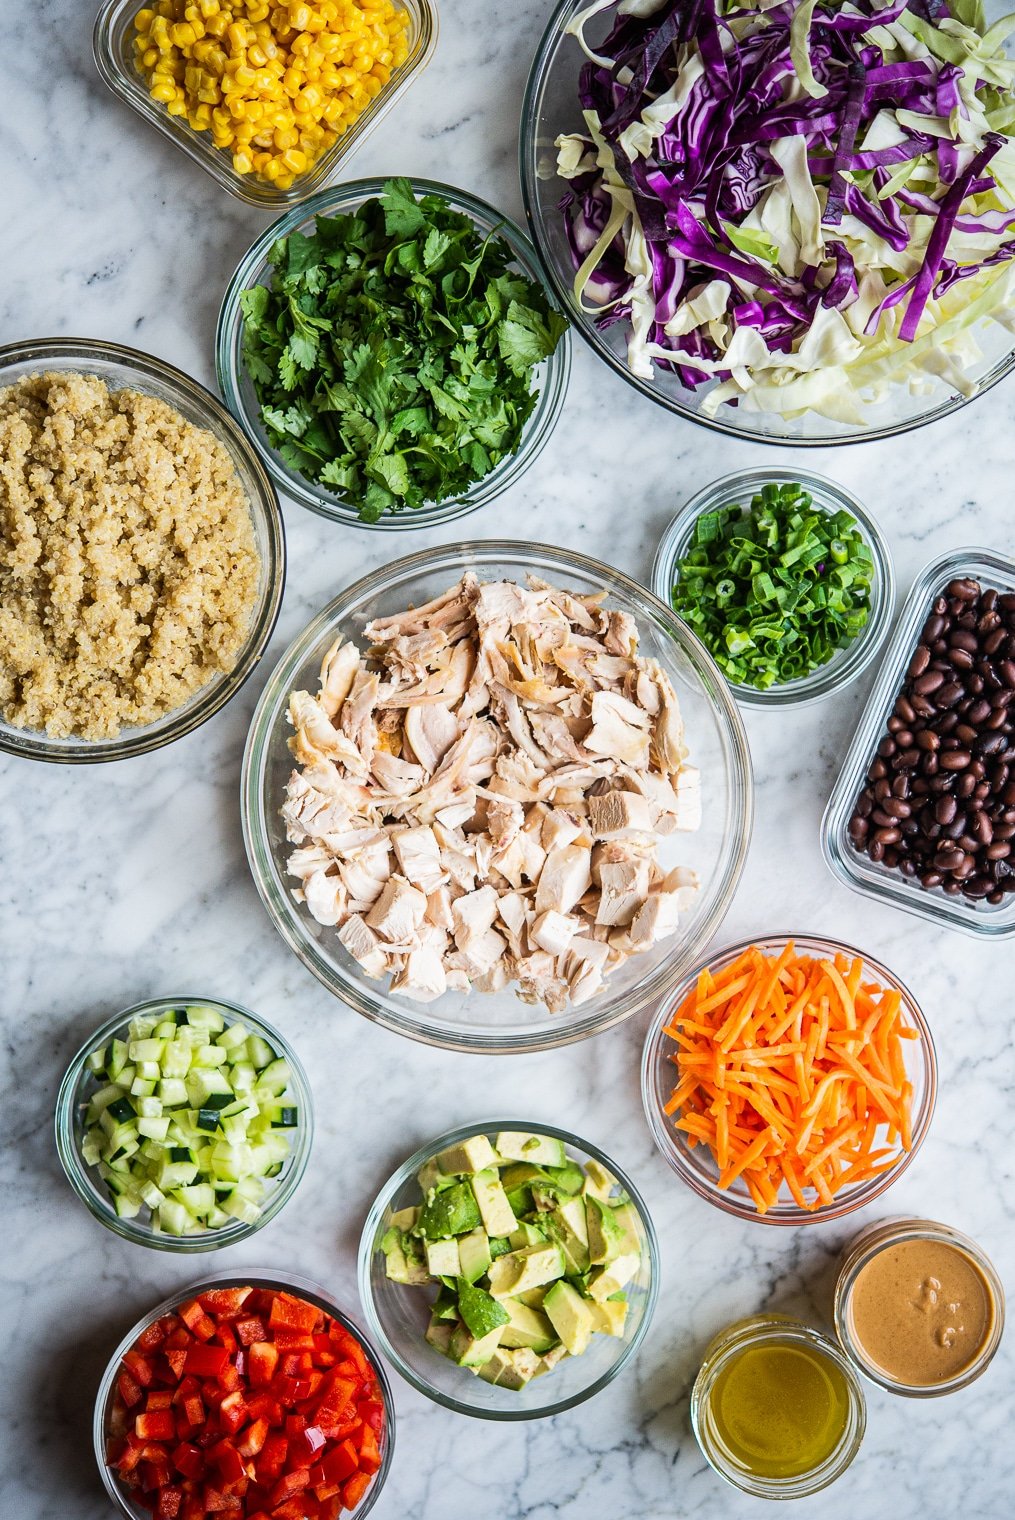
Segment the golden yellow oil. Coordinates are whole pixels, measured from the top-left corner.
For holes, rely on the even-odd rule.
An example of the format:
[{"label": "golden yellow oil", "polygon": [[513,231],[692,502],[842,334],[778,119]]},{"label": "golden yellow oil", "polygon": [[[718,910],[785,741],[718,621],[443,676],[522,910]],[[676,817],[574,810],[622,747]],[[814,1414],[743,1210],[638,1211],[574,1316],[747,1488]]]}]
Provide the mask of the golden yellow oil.
[{"label": "golden yellow oil", "polygon": [[829,1458],[841,1441],[849,1419],[848,1386],[841,1370],[816,1348],[777,1342],[745,1348],[718,1373],[708,1401],[714,1430],[730,1461],[750,1475],[769,1478],[797,1478],[812,1472]]}]

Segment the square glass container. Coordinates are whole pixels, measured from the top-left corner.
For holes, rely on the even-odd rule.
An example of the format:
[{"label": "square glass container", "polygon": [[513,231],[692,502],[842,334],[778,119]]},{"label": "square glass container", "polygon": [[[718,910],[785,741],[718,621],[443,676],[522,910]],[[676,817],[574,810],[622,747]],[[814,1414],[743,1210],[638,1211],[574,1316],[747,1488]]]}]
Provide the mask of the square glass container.
[{"label": "square glass container", "polygon": [[93,30],[93,55],[98,72],[109,89],[173,142],[229,192],[250,205],[276,211],[299,202],[333,178],[339,167],[350,157],[431,58],[438,39],[438,17],[429,0],[396,0],[409,17],[406,59],[347,131],[284,191],[252,175],[241,175],[233,169],[229,152],[215,147],[209,133],[196,131],[182,118],[169,115],[165,105],[152,99],[145,81],[136,68],[133,41],[135,34],[134,19],[144,0],[103,0]]},{"label": "square glass container", "polygon": [[952,579],[970,577],[1003,593],[1015,593],[1015,560],[991,549],[972,547],[949,551],[936,557],[918,574],[886,649],[886,653],[863,716],[855,732],[821,822],[821,847],[826,862],[835,877],[856,891],[929,920],[988,940],[1015,936],[1015,893],[1007,894],[1003,902],[995,905],[946,894],[939,888],[930,889],[856,850],[846,832],[854,805],[903,684],[910,659],[935,597]]}]

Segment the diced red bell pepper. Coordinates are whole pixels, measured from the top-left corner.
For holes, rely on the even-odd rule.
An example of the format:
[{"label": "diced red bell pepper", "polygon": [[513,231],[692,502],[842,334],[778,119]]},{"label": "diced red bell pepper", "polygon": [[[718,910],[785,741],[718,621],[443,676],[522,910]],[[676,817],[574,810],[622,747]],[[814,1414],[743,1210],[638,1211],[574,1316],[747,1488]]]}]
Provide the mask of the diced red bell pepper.
[{"label": "diced red bell pepper", "polygon": [[238,1315],[254,1290],[249,1287],[231,1287],[206,1290],[199,1295],[199,1301],[207,1312],[221,1319],[231,1319]]},{"label": "diced red bell pepper", "polygon": [[188,1398],[180,1407],[180,1412],[190,1427],[197,1428],[203,1426],[206,1415],[204,1402],[198,1393]]},{"label": "diced red bell pepper", "polygon": [[241,1379],[239,1371],[232,1363],[228,1363],[218,1375],[218,1381],[220,1389],[224,1394],[235,1391],[240,1387]]},{"label": "diced red bell pepper", "polygon": [[202,1477],[205,1469],[205,1457],[199,1448],[191,1443],[181,1442],[172,1453],[172,1464],[185,1478],[196,1479]]},{"label": "diced red bell pepper", "polygon": [[300,1330],[289,1330],[277,1328],[273,1330],[273,1341],[280,1352],[314,1352],[316,1338],[313,1334]]},{"label": "diced red bell pepper", "polygon": [[379,1400],[371,1399],[363,1399],[358,1406],[358,1414],[372,1429],[378,1437],[384,1426],[384,1406]]},{"label": "diced red bell pepper", "polygon": [[195,1338],[181,1321],[167,1335],[163,1344],[163,1349],[185,1349],[194,1344]]},{"label": "diced red bell pepper", "polygon": [[164,1441],[174,1439],[176,1434],[176,1422],[171,1410],[166,1409],[138,1414],[135,1420],[134,1426],[136,1434],[145,1441]]},{"label": "diced red bell pepper", "polygon": [[211,1340],[215,1333],[216,1328],[215,1323],[205,1311],[199,1299],[193,1299],[180,1306],[178,1313],[182,1321],[196,1338],[204,1342]]},{"label": "diced red bell pepper", "polygon": [[196,1394],[200,1393],[201,1386],[197,1378],[191,1375],[186,1375],[181,1379],[174,1392],[174,1402],[179,1405]]},{"label": "diced red bell pepper", "polygon": [[286,1416],[285,1427],[287,1437],[291,1440],[295,1437],[301,1435],[306,1427],[306,1420],[304,1416],[297,1412]]},{"label": "diced red bell pepper", "polygon": [[237,1352],[238,1341],[232,1327],[227,1323],[223,1322],[216,1324],[213,1338],[217,1343],[226,1347],[233,1356]]},{"label": "diced red bell pepper", "polygon": [[168,1389],[153,1389],[148,1392],[145,1403],[145,1411],[150,1412],[154,1410],[165,1410],[171,1408],[173,1401],[173,1391]]},{"label": "diced red bell pepper", "polygon": [[267,1419],[262,1417],[252,1421],[248,1426],[237,1443],[237,1448],[243,1458],[249,1458],[261,1452],[268,1437],[270,1428]]},{"label": "diced red bell pepper", "polygon": [[339,1326],[337,1334],[332,1330],[332,1338],[335,1339],[347,1358],[353,1362],[356,1367],[363,1376],[371,1376],[371,1371],[369,1363],[361,1347],[352,1335]]},{"label": "diced red bell pepper", "polygon": [[359,1453],[347,1438],[323,1457],[321,1464],[326,1480],[332,1484],[341,1484],[351,1475],[358,1471],[359,1463]]},{"label": "diced red bell pepper", "polygon": [[143,1355],[138,1350],[132,1348],[122,1358],[125,1367],[139,1385],[144,1388],[150,1387],[154,1380],[154,1370],[150,1359]]},{"label": "diced red bell pepper", "polygon": [[276,1427],[282,1425],[284,1421],[284,1414],[280,1403],[267,1392],[257,1392],[247,1399],[248,1412],[252,1420],[265,1419],[269,1426]]},{"label": "diced red bell pepper", "polygon": [[182,1488],[176,1485],[167,1485],[160,1490],[153,1515],[155,1520],[177,1520],[180,1512],[184,1495]]},{"label": "diced red bell pepper", "polygon": [[311,1508],[305,1497],[298,1496],[284,1502],[272,1510],[272,1520],[317,1520],[318,1512],[316,1504]]},{"label": "diced red bell pepper", "polygon": [[205,1483],[203,1491],[203,1502],[205,1514],[218,1514],[230,1511],[238,1511],[241,1506],[240,1500],[235,1496],[226,1493],[219,1487],[213,1484]]},{"label": "diced red bell pepper", "polygon": [[205,1520],[206,1513],[201,1494],[189,1494],[185,1496],[183,1507],[179,1520]]},{"label": "diced red bell pepper", "polygon": [[328,1335],[323,1332],[317,1332],[312,1336],[314,1361],[316,1365],[329,1368],[335,1365],[338,1359],[333,1343]]},{"label": "diced red bell pepper", "polygon": [[236,1433],[244,1423],[247,1417],[247,1409],[241,1392],[237,1390],[227,1395],[221,1402],[219,1406],[219,1422],[224,1432],[231,1435]]},{"label": "diced red bell pepper", "polygon": [[138,1338],[136,1345],[137,1349],[143,1352],[150,1352],[159,1346],[168,1332],[166,1324],[161,1319],[156,1321],[145,1329]]},{"label": "diced red bell pepper", "polygon": [[141,1461],[143,1448],[128,1441],[124,1446],[121,1452],[111,1463],[123,1477],[135,1471]]},{"label": "diced red bell pepper", "polygon": [[223,1438],[207,1451],[207,1459],[217,1467],[226,1486],[235,1484],[246,1475],[245,1469],[241,1456],[231,1441]]},{"label": "diced red bell pepper", "polygon": [[126,1408],[131,1408],[140,1402],[142,1395],[142,1390],[140,1385],[130,1372],[124,1370],[119,1373],[117,1381],[118,1392]]},{"label": "diced red bell pepper", "polygon": [[329,1497],[319,1500],[318,1511],[318,1520],[338,1520],[342,1510],[341,1497]]},{"label": "diced red bell pepper", "polygon": [[269,1333],[262,1319],[257,1316],[249,1316],[237,1320],[233,1327],[238,1340],[245,1346],[249,1346],[255,1343],[267,1341],[269,1337]]},{"label": "diced red bell pepper", "polygon": [[359,1504],[370,1484],[372,1475],[360,1472],[349,1478],[343,1486],[342,1497],[345,1508],[352,1510]]},{"label": "diced red bell pepper", "polygon": [[359,1453],[359,1465],[362,1472],[373,1473],[377,1471],[381,1464],[381,1459],[379,1445],[372,1429],[369,1425],[364,1424]]},{"label": "diced red bell pepper", "polygon": [[269,1494],[269,1501],[272,1511],[276,1508],[303,1491],[309,1484],[309,1469],[294,1469],[282,1475]]},{"label": "diced red bell pepper", "polygon": [[150,1461],[143,1461],[140,1466],[139,1471],[142,1488],[150,1492],[158,1490],[170,1481],[170,1470],[167,1461],[156,1462]]},{"label": "diced red bell pepper", "polygon": [[274,1377],[279,1358],[279,1353],[276,1347],[268,1341],[254,1343],[249,1346],[247,1360],[248,1376],[252,1385],[259,1387],[266,1387]]},{"label": "diced red bell pepper", "polygon": [[291,1443],[290,1460],[293,1465],[308,1466],[316,1462],[320,1453],[327,1443],[327,1439],[318,1426],[310,1425]]},{"label": "diced red bell pepper", "polygon": [[308,1332],[312,1332],[317,1328],[323,1313],[313,1305],[284,1293],[275,1294],[272,1304],[268,1323],[273,1327]]},{"label": "diced red bell pepper", "polygon": [[229,1363],[229,1353],[224,1347],[208,1344],[194,1344],[187,1350],[184,1366],[186,1372],[201,1377],[221,1378]]},{"label": "diced red bell pepper", "polygon": [[283,1434],[272,1434],[268,1439],[254,1465],[258,1483],[266,1486],[275,1480],[281,1472],[285,1464],[288,1451],[288,1440]]},{"label": "diced red bell pepper", "polygon": [[183,1375],[188,1352],[183,1349],[170,1349],[163,1354],[174,1376],[178,1381]]},{"label": "diced red bell pepper", "polygon": [[289,1351],[281,1356],[280,1371],[283,1376],[295,1378],[304,1377],[312,1371],[312,1362],[309,1353]]}]

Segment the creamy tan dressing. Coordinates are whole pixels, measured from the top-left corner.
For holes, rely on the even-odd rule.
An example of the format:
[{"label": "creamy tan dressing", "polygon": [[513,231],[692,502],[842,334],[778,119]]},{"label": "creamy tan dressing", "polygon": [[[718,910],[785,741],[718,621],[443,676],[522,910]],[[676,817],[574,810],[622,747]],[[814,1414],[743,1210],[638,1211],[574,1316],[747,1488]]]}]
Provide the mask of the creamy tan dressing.
[{"label": "creamy tan dressing", "polygon": [[895,1242],[876,1253],[858,1273],[850,1294],[848,1314],[852,1336],[869,1360],[895,1381],[913,1387],[928,1387],[950,1381],[973,1363],[991,1332],[996,1312],[992,1290],[974,1260],[959,1246],[931,1239],[911,1239]]}]

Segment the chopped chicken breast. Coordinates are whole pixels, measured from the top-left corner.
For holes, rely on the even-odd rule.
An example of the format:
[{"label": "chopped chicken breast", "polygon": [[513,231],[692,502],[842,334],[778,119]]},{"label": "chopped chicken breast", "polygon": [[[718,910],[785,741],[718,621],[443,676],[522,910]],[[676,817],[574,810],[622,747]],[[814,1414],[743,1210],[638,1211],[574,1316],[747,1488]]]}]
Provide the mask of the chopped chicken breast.
[{"label": "chopped chicken breast", "polygon": [[519,998],[556,1012],[594,997],[614,967],[674,934],[699,889],[694,872],[656,859],[663,837],[701,825],[700,776],[688,757],[677,694],[659,662],[639,656],[637,626],[628,613],[603,606],[603,597],[562,590],[532,576],[525,586],[503,581],[482,583],[472,573],[427,604],[368,623],[363,650],[339,637],[322,658],[319,693],[293,691],[289,702],[294,768],[282,806],[294,895],[319,924],[336,929],[341,945],[371,979],[389,977],[391,992],[420,1002],[514,986]]}]

